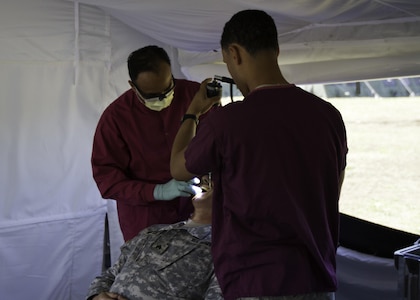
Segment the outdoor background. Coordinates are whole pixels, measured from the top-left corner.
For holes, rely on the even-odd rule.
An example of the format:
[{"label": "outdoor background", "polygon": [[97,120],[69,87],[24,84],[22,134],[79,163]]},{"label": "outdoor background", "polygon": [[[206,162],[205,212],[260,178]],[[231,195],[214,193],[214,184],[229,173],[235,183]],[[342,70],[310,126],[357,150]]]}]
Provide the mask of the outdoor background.
[{"label": "outdoor background", "polygon": [[413,233],[420,234],[420,97],[391,97],[389,98],[331,98],[327,99],[341,112],[346,125],[349,149],[345,180],[343,185],[340,202],[340,210],[345,213],[383,225]]}]

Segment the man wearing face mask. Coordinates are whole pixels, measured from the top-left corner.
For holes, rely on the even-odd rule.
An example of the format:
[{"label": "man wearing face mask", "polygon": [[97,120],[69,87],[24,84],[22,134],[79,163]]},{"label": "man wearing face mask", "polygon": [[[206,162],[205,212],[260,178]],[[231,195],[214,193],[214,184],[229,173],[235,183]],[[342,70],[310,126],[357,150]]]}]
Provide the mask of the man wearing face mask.
[{"label": "man wearing face mask", "polygon": [[193,186],[190,182],[176,181],[171,176],[169,168],[171,148],[182,119],[193,97],[200,87],[199,83],[173,78],[170,60],[165,50],[156,46],[147,46],[131,53],[128,58],[129,83],[131,87],[108,106],[100,118],[95,133],[91,160],[94,179],[103,198],[116,200],[120,226],[126,242],[137,235],[139,231],[153,224],[171,224],[186,219],[193,210],[189,197],[194,194]]}]

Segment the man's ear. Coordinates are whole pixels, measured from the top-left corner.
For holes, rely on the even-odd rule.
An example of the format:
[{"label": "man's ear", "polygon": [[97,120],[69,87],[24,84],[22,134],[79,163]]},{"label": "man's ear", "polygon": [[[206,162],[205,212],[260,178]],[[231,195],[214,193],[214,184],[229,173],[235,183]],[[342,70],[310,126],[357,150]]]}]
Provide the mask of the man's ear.
[{"label": "man's ear", "polygon": [[241,64],[243,59],[242,57],[243,53],[242,52],[243,50],[239,45],[235,44],[231,44],[228,49],[231,57],[234,62],[238,65],[240,65]]}]

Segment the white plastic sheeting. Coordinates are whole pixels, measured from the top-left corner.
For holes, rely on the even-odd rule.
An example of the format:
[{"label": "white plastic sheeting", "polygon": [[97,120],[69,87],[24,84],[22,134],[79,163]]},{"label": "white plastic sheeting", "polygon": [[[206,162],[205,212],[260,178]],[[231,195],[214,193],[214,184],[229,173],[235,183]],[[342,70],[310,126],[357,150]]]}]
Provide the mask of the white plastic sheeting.
[{"label": "white plastic sheeting", "polygon": [[319,0],[284,1],[268,0],[255,1],[249,0],[217,0],[207,1],[185,0],[80,0],[80,3],[85,3],[99,7],[136,30],[183,51],[187,51],[181,65],[188,76],[202,80],[208,73],[209,65],[221,75],[227,75],[225,66],[221,64],[220,45],[220,34],[226,21],[237,11],[250,8],[263,9],[272,15],[278,28],[281,55],[278,59],[288,80],[299,84],[395,77],[402,76],[418,75],[420,56],[420,3],[415,0],[359,0],[355,1]]},{"label": "white plastic sheeting", "polygon": [[105,212],[110,213],[111,247],[113,259],[118,255],[122,240],[116,217],[115,202],[102,199],[91,176],[90,157],[92,139],[97,121],[104,108],[128,87],[126,59],[130,52],[148,44],[156,44],[166,48],[172,60],[174,76],[200,80],[215,74],[228,75],[225,67],[222,63],[218,44],[223,23],[235,12],[242,9],[258,7],[266,10],[274,16],[279,27],[281,50],[280,62],[289,80],[299,83],[400,76],[419,75],[420,34],[419,5],[416,1],[334,1],[330,0],[282,1],[281,5],[276,1],[200,1],[190,0],[165,1],[91,0],[79,1],[57,0],[16,0],[2,2],[0,13],[0,284],[1,299],[82,299],[90,282],[100,271],[102,263],[103,227]]},{"label": "white plastic sheeting", "polygon": [[398,290],[398,273],[395,268],[393,259],[377,257],[339,246],[337,253],[337,266],[338,288],[336,295],[336,300],[396,300],[400,294]]},{"label": "white plastic sheeting", "polygon": [[[122,239],[116,216],[115,202],[102,199],[92,178],[90,160],[92,140],[97,121],[104,108],[121,93],[129,88],[126,61],[128,54],[135,49],[150,44],[159,44],[165,47],[173,59],[173,49],[124,25],[97,8],[66,1],[48,0],[17,0],[3,3],[0,12],[0,256],[0,287],[2,299],[83,299],[89,284],[101,271],[105,212],[110,214],[112,249],[113,261],[118,254]],[[174,74],[180,77],[180,70],[174,62]]]},{"label": "white plastic sheeting", "polygon": [[43,220],[37,223],[14,226],[1,226],[0,231],[1,242],[0,249],[1,266],[0,271],[0,286],[3,299],[84,299],[89,284],[95,274],[99,273],[102,262],[101,250],[103,246],[101,238],[103,234],[104,210],[94,211],[83,214],[79,213],[69,214],[68,220],[61,216],[57,216],[57,220]]}]

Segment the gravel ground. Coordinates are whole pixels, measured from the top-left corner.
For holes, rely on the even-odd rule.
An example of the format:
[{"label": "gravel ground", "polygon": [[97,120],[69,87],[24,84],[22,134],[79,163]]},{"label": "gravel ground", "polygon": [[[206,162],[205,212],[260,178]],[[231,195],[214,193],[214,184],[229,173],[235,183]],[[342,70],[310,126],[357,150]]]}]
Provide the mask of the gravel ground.
[{"label": "gravel ground", "polygon": [[347,129],[349,152],[347,161],[346,176],[343,186],[340,202],[340,210],[345,213],[383,225],[417,234],[420,234],[420,96],[410,98],[332,98],[328,99],[342,114]]}]

